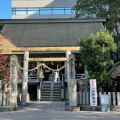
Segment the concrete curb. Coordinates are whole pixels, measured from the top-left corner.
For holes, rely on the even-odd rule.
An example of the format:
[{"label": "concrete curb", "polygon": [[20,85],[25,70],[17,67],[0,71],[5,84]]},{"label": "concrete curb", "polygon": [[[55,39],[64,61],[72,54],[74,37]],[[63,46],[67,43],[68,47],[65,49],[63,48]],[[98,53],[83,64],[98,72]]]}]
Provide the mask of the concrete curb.
[{"label": "concrete curb", "polygon": [[[75,108],[79,107],[79,111],[101,111],[101,106],[96,106],[96,107],[85,105],[79,105]],[[111,105],[110,107],[110,111],[120,111],[120,105]],[[73,110],[71,109],[73,109],[74,112],[74,108],[73,108],[69,108],[69,102],[67,100],[65,103],[65,109],[71,111]]]},{"label": "concrete curb", "polygon": [[28,109],[28,106],[29,108],[32,104],[33,106],[33,103],[26,103],[26,105],[20,105],[20,103],[19,103],[16,110],[10,110],[10,107],[8,106],[0,106],[0,112],[4,112],[15,111],[21,110]]},{"label": "concrete curb", "polygon": [[67,105],[66,110],[71,111],[80,111],[80,107],[76,106],[68,106]]},{"label": "concrete curb", "polygon": [[[97,106],[95,107],[84,105],[80,105],[80,110],[83,111],[101,111],[101,106]],[[111,105],[110,107],[110,111],[120,111],[120,105]]]}]

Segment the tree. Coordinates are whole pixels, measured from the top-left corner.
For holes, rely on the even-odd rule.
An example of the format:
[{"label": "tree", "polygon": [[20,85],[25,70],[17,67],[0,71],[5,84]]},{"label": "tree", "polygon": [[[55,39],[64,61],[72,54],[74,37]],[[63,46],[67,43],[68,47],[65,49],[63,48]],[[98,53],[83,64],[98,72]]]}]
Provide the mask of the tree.
[{"label": "tree", "polygon": [[3,28],[3,24],[0,23],[0,33],[2,29]]},{"label": "tree", "polygon": [[2,51],[1,46],[2,46],[1,41],[5,40],[5,38],[4,37],[0,35],[0,78],[1,82],[0,83],[2,85],[0,85],[2,89],[0,89],[0,94],[2,95],[2,99],[1,97],[0,99],[4,100],[3,104],[5,101],[5,96],[8,92],[9,94],[9,88],[10,74],[9,59],[9,57],[4,55],[2,55]]},{"label": "tree", "polygon": [[113,32],[113,29],[116,29],[116,33],[119,34],[118,31],[118,27],[117,22],[120,22],[120,0],[88,0],[90,1],[86,0],[77,0],[76,5],[72,8],[75,10],[76,16],[77,17],[100,17],[107,18],[107,21],[109,18],[109,21],[105,24],[107,28],[108,29]]},{"label": "tree", "polygon": [[[5,80],[5,82],[9,81],[10,77],[10,73],[9,62],[9,57],[5,55],[2,55],[2,49],[1,49],[0,50],[0,80],[3,80],[3,83]],[[1,43],[1,41],[3,41],[5,38],[4,37],[0,35],[0,42]],[[1,47],[3,45],[1,44],[0,44],[0,45],[0,49]]]},{"label": "tree", "polygon": [[[9,81],[10,73],[9,64],[8,66],[9,58],[10,57],[3,55],[2,54],[2,50],[1,48],[0,51],[0,80],[5,80]],[[0,49],[1,47],[2,45],[1,42],[4,40],[6,39],[4,37],[0,35]],[[2,29],[3,28],[3,24],[0,24],[0,33]]]},{"label": "tree", "polygon": [[90,37],[86,38],[79,39],[79,43],[78,41],[80,47],[81,57],[82,62],[84,62],[87,67],[89,75],[89,78],[95,78],[97,81],[97,85],[98,83],[99,88],[103,85],[109,82],[110,78],[109,77],[108,71],[113,64],[113,59],[112,61],[110,53],[115,51],[116,49],[116,43],[115,45],[114,40],[111,34],[109,34],[108,30],[103,31],[105,32],[101,31],[94,35],[95,34],[91,34]]},{"label": "tree", "polygon": [[106,22],[104,24],[106,27],[112,34],[114,38],[114,40],[117,45],[117,49],[116,51],[112,53],[114,62],[118,62],[120,59],[120,44],[119,46],[120,40],[120,0],[88,0],[90,1],[86,0],[77,0],[76,4],[73,8],[75,11],[77,19],[78,17],[91,18],[96,18],[94,17],[101,18],[105,18],[106,20]]}]

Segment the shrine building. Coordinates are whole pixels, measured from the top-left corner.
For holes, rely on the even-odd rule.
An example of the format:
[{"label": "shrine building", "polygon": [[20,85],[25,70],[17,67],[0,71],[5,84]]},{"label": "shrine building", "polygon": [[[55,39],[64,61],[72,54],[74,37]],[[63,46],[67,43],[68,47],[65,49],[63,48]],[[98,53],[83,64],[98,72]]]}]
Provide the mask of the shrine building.
[{"label": "shrine building", "polygon": [[[39,68],[35,69],[38,65],[42,63],[46,65],[48,67],[52,69],[58,69],[65,65],[67,60],[67,54],[68,52],[74,54],[75,58],[75,77],[76,81],[80,79],[81,77],[85,76],[85,67],[84,62],[83,64],[81,60],[80,47],[78,44],[78,39],[83,38],[89,37],[91,34],[95,34],[101,30],[104,30],[104,25],[103,25],[106,20],[104,19],[86,19],[64,18],[57,18],[55,19],[19,19],[1,20],[0,22],[3,26],[3,28],[0,34],[4,39],[2,42],[2,46],[3,54],[11,56],[12,55],[17,55],[19,63],[20,66],[23,67],[23,64],[24,52],[27,51],[29,52],[29,60],[28,69],[33,69],[34,69],[35,70],[29,71],[28,72],[28,79],[27,77],[28,85],[28,93],[30,97],[30,100],[53,100],[51,101],[58,100],[62,100],[60,99],[66,100],[68,99],[67,84],[67,69],[66,65],[63,69],[60,70],[59,75],[59,80],[56,81],[58,82],[54,82],[55,76],[54,71],[51,70],[45,67]],[[18,95],[20,95],[21,94],[23,70],[22,69],[18,67]],[[61,88],[63,89],[64,87],[64,95],[61,95]],[[41,69],[42,69],[42,78],[39,77]],[[41,83],[41,78],[43,82]],[[40,93],[40,89],[41,91],[41,96]]]}]

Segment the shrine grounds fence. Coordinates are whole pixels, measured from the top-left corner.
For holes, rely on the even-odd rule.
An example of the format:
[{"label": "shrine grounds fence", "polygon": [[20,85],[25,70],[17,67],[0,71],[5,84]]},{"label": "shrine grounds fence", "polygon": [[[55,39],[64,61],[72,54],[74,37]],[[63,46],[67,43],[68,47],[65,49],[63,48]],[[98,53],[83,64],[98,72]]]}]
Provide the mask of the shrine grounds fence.
[{"label": "shrine grounds fence", "polygon": [[[97,101],[98,105],[100,105],[100,95],[102,94],[106,95],[106,93],[109,97],[109,101],[110,105],[120,105],[120,92],[102,92],[104,93],[100,92],[97,94],[97,99],[98,103]],[[77,92],[77,104],[80,105],[84,105],[89,106],[90,104],[90,93],[88,92]]]}]

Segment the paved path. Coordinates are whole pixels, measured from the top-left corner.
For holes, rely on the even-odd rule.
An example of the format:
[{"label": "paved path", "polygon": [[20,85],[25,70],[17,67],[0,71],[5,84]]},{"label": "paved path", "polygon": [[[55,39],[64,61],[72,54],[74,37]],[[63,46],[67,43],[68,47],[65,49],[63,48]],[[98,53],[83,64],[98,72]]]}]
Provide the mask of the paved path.
[{"label": "paved path", "polygon": [[34,104],[32,104],[26,108],[24,108],[24,109],[12,112],[0,112],[0,120],[120,120],[120,112],[114,112],[116,111],[108,112],[102,112],[88,111],[84,111],[76,112],[66,111],[64,108],[64,102],[34,102]]}]

